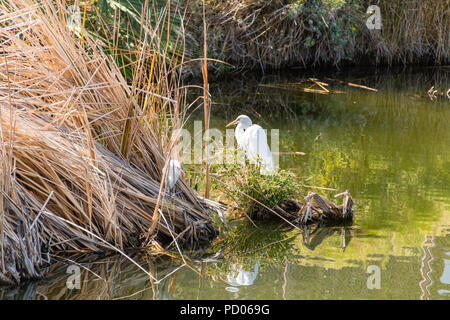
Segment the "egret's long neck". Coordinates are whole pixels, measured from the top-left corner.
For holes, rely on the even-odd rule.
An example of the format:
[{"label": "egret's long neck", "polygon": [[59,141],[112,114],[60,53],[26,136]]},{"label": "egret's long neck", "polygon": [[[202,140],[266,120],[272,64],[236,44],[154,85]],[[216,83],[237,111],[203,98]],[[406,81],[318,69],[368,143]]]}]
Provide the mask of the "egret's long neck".
[{"label": "egret's long neck", "polygon": [[240,123],[236,126],[235,132],[235,136],[237,141],[238,146],[242,148],[243,140],[243,138],[245,130],[244,126]]}]

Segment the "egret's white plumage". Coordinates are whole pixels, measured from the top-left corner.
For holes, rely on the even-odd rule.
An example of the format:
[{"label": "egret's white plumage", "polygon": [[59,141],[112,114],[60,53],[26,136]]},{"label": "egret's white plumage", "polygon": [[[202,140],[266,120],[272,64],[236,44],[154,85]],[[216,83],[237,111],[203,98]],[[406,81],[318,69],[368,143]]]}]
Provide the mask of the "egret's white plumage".
[{"label": "egret's white plumage", "polygon": [[178,180],[182,170],[181,165],[179,161],[175,159],[171,159],[169,163],[168,171],[166,174],[166,184],[169,188],[169,190],[172,190]]},{"label": "egret's white plumage", "polygon": [[260,172],[263,174],[273,174],[274,170],[274,165],[271,151],[268,145],[266,133],[261,126],[252,123],[251,119],[245,115],[240,115],[234,121],[227,125],[227,127],[236,124],[235,135],[238,146],[245,151],[247,156],[252,163],[257,164],[258,157],[259,159],[261,167]]}]

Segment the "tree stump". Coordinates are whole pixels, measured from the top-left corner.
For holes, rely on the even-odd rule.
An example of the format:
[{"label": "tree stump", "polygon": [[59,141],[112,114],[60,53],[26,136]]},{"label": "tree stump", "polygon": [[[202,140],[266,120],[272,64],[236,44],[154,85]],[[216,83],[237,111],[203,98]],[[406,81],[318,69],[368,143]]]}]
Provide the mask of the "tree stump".
[{"label": "tree stump", "polygon": [[292,199],[274,208],[276,212],[286,219],[297,225],[304,225],[312,223],[336,223],[336,222],[352,220],[354,213],[353,207],[354,203],[350,193],[346,190],[345,192],[335,195],[336,198],[343,196],[343,200],[342,205],[337,205],[325,197],[310,191],[304,199],[305,203],[301,203],[298,199]]}]

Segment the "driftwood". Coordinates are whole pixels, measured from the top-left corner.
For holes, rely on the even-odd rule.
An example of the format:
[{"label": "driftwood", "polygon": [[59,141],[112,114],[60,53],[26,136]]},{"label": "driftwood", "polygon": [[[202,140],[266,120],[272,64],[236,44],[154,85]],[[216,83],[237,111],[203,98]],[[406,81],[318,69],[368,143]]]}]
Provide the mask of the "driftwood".
[{"label": "driftwood", "polygon": [[275,212],[292,223],[298,225],[304,225],[314,223],[333,223],[352,220],[354,212],[353,209],[354,202],[349,192],[345,190],[345,192],[335,195],[335,198],[343,196],[343,200],[342,205],[337,205],[325,197],[310,191],[304,199],[305,203],[301,203],[296,199],[292,199],[274,208]]}]

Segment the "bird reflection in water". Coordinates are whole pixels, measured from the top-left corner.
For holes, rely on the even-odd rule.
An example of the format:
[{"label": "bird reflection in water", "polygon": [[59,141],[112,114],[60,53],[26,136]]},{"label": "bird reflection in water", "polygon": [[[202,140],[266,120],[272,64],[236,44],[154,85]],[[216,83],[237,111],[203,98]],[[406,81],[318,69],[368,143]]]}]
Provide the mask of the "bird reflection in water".
[{"label": "bird reflection in water", "polygon": [[260,263],[259,259],[253,263],[253,271],[246,271],[242,264],[233,264],[231,268],[232,268],[231,272],[227,276],[227,282],[233,287],[227,287],[226,290],[232,292],[236,292],[240,290],[235,287],[244,286],[248,286],[252,285],[257,277],[259,269]]}]

